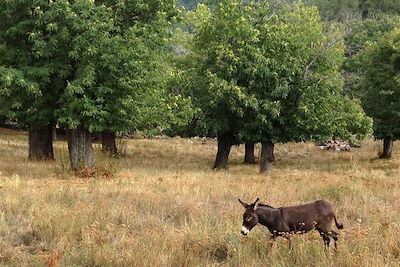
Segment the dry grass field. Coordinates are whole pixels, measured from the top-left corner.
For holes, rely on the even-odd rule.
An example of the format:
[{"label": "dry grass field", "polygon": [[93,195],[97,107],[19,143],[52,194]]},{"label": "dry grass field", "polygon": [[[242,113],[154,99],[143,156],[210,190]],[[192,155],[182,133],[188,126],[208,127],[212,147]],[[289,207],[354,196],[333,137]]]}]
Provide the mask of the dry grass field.
[{"label": "dry grass field", "polygon": [[[108,159],[95,145],[100,175],[90,178],[78,177],[69,173],[66,143],[62,141],[55,142],[56,162],[28,162],[27,157],[27,137],[24,133],[0,129],[0,266],[400,266],[400,164],[399,143],[395,144],[394,159],[389,161],[374,160],[381,144],[370,140],[363,143],[361,148],[341,153],[320,150],[311,143],[276,145],[276,161],[272,177],[259,176],[257,166],[243,166],[243,147],[234,147],[230,159],[230,169],[226,171],[211,171],[217,144],[212,140],[192,139],[122,140],[125,156],[117,159]],[[346,227],[340,231],[339,251],[324,251],[322,240],[317,232],[294,237],[292,250],[286,240],[278,238],[272,249],[267,242],[269,235],[264,227],[258,225],[246,238],[240,234],[243,208],[237,201],[238,197],[249,202],[260,196],[261,202],[276,206],[292,205],[324,198],[335,204],[338,219]]]}]

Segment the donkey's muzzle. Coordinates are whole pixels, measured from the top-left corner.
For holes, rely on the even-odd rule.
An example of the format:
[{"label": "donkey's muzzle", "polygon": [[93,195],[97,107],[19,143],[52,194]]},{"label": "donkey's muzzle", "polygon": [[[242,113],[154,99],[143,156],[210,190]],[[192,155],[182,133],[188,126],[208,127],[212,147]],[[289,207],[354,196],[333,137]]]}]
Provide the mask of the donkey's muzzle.
[{"label": "donkey's muzzle", "polygon": [[246,227],[242,226],[241,232],[243,235],[247,235],[249,232],[249,231]]}]

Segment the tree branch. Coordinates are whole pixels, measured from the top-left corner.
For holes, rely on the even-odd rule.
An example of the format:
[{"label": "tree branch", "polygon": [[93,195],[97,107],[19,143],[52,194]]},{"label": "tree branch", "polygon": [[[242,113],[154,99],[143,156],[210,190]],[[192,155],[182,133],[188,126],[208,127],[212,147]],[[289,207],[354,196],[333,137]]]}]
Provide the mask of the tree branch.
[{"label": "tree branch", "polygon": [[310,59],[304,69],[303,74],[303,78],[305,81],[308,77],[309,70],[318,58],[322,56],[334,46],[343,39],[343,36],[341,34],[340,36],[334,39],[329,42],[323,47],[322,47],[314,57]]}]

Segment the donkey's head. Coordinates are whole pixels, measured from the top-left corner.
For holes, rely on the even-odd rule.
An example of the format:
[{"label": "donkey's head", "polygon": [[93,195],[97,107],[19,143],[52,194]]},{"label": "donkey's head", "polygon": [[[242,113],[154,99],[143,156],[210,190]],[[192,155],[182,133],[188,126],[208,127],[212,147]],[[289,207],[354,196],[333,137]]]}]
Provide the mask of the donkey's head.
[{"label": "donkey's head", "polygon": [[241,232],[243,235],[247,235],[251,229],[257,225],[258,221],[258,217],[256,213],[257,208],[259,199],[258,197],[253,204],[248,204],[244,202],[239,199],[239,201],[245,208],[246,209],[243,215],[243,222]]}]

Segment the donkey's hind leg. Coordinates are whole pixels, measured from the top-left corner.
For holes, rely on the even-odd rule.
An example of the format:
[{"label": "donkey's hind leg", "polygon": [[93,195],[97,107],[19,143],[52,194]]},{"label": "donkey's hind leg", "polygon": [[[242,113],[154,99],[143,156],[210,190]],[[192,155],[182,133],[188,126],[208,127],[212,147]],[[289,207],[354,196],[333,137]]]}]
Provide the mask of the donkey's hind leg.
[{"label": "donkey's hind leg", "polygon": [[337,250],[337,249],[338,233],[332,230],[329,232],[328,233],[328,234],[334,241],[335,250]]}]

